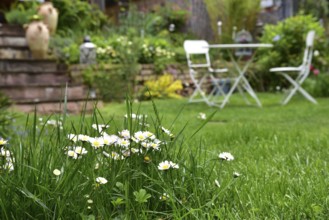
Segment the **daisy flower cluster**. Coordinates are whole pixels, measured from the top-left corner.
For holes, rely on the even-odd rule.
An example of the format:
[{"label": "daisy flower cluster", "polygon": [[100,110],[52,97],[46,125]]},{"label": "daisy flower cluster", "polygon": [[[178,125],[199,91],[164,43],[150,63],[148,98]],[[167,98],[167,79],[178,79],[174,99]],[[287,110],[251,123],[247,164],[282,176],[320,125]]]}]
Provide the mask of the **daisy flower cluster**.
[{"label": "daisy flower cluster", "polygon": [[2,165],[1,163],[1,168],[5,170],[12,171],[14,170],[14,166],[13,162],[15,161],[13,157],[12,156],[11,152],[9,150],[5,149],[5,145],[8,144],[8,140],[6,140],[2,138],[0,138],[0,148],[1,148],[0,152],[0,156],[4,158],[3,163]]},{"label": "daisy flower cluster", "polygon": [[[133,133],[125,129],[117,132],[117,134],[109,134],[105,131],[111,126],[102,124],[93,124],[91,127],[97,130],[100,136],[93,137],[83,134],[70,134],[66,137],[72,141],[74,146],[69,146],[65,148],[65,154],[70,158],[75,159],[79,159],[86,155],[90,149],[96,150],[101,149],[103,156],[117,160],[122,160],[134,154],[138,154],[143,155],[143,161],[148,164],[152,160],[148,157],[147,153],[151,151],[160,151],[165,142],[158,139],[155,134],[150,131],[144,130],[140,130]],[[170,168],[178,169],[179,168],[178,164],[168,161],[164,161],[159,164],[158,169],[161,170],[166,170]],[[139,119],[145,119],[148,115],[140,115],[132,114],[130,118]],[[162,131],[170,137],[175,137],[168,129],[161,127]]]}]

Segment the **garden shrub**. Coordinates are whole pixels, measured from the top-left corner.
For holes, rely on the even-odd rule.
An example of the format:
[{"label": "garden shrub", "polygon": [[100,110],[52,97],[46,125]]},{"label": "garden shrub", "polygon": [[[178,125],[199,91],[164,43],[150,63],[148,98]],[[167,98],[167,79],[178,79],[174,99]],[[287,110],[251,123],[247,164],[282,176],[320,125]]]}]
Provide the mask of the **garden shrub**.
[{"label": "garden shrub", "polygon": [[305,46],[305,41],[307,33],[311,30],[315,30],[316,34],[314,44],[314,49],[320,56],[313,56],[313,66],[321,71],[326,71],[328,67],[328,52],[329,46],[324,34],[324,29],[315,18],[310,15],[300,14],[296,16],[288,18],[284,21],[280,22],[276,25],[265,25],[264,35],[260,39],[260,43],[271,43],[275,46],[271,49],[259,49],[257,58],[256,71],[255,75],[258,82],[254,84],[256,87],[260,85],[259,89],[268,90],[274,90],[276,86],[285,87],[289,85],[283,78],[277,74],[269,73],[269,69],[273,67],[288,66],[299,66],[302,62]]},{"label": "garden shrub", "polygon": [[0,93],[0,138],[3,137],[9,133],[9,127],[10,127],[15,116],[15,115],[11,113],[7,110],[10,105],[11,104],[9,100],[4,94]]},{"label": "garden shrub", "polygon": [[165,74],[161,76],[160,75],[159,79],[146,81],[144,84],[145,87],[143,88],[141,94],[142,92],[141,99],[160,98],[181,98],[181,97],[178,93],[179,91],[183,89],[182,83],[181,80],[175,80],[174,82],[173,75],[169,74]]},{"label": "garden shrub", "polygon": [[53,0],[52,2],[55,8],[57,8],[59,12],[58,23],[58,31],[61,35],[65,35],[67,31],[72,32],[85,33],[96,32],[100,32],[104,26],[106,26],[109,22],[106,16],[96,5],[88,3],[88,1],[78,0]]},{"label": "garden shrub", "polygon": [[323,73],[321,74],[320,74],[312,76],[305,80],[305,81],[303,84],[303,88],[307,91],[313,96],[318,97],[329,97],[329,74],[327,73]]},{"label": "garden shrub", "polygon": [[139,65],[136,63],[129,65],[116,64],[112,64],[104,65],[106,64],[94,65],[90,66],[83,71],[83,79],[85,84],[89,86],[90,89],[95,89],[98,93],[98,97],[105,101],[122,101],[127,95],[134,96],[133,91],[134,93],[135,77],[139,70]]},{"label": "garden shrub", "polygon": [[32,17],[32,16],[36,14],[38,4],[34,1],[30,1],[32,2],[17,2],[12,4],[10,10],[6,12],[5,11],[5,15],[6,21],[10,24],[23,25],[28,23]]}]

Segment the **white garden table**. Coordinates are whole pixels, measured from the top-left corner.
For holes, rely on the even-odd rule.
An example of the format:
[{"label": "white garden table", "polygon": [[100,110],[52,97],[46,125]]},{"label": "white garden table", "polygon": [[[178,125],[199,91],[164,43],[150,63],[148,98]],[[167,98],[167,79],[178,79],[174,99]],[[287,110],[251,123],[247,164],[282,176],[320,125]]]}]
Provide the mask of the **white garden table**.
[{"label": "white garden table", "polygon": [[[256,102],[259,107],[261,107],[262,106],[256,94],[249,83],[246,77],[245,76],[247,70],[250,64],[252,63],[255,53],[252,53],[248,60],[244,63],[244,66],[240,67],[234,55],[234,50],[238,49],[249,48],[270,48],[274,46],[271,44],[262,44],[256,43],[254,44],[219,44],[209,45],[209,48],[214,48],[225,49],[229,50],[230,59],[234,66],[238,74],[233,84],[228,93],[219,107],[223,108],[229,100],[230,97],[236,88],[240,85],[242,85],[242,87]],[[214,102],[213,105],[217,105]]]}]

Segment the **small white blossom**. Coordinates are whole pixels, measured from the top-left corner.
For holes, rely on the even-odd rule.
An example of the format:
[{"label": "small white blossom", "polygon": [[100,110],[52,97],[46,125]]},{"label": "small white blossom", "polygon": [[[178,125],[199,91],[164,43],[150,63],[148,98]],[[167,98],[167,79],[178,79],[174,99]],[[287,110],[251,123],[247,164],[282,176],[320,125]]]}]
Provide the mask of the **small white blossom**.
[{"label": "small white blossom", "polygon": [[119,138],[116,143],[118,145],[122,147],[128,147],[130,144],[129,140],[123,139],[124,138]]},{"label": "small white blossom", "polygon": [[215,183],[215,185],[218,187],[220,187],[220,184],[218,180],[216,178]]},{"label": "small white blossom", "polygon": [[198,116],[198,118],[202,120],[206,120],[206,114],[201,112],[200,112]]},{"label": "small white blossom", "polygon": [[68,139],[74,142],[76,142],[78,140],[78,136],[75,134],[68,134]]},{"label": "small white blossom", "polygon": [[11,152],[8,150],[4,150],[6,149],[1,148],[1,156],[6,157],[10,157],[11,156]]},{"label": "small white blossom", "polygon": [[163,193],[163,195],[161,195],[159,199],[162,201],[165,201],[171,197],[166,193]]},{"label": "small white blossom", "polygon": [[88,152],[86,149],[80,146],[78,146],[74,148],[74,151],[75,153],[81,155],[89,153]]},{"label": "small white blossom", "polygon": [[220,159],[230,161],[234,160],[234,158],[232,154],[227,152],[222,152],[224,153],[220,153],[219,156]]},{"label": "small white blossom", "polygon": [[77,159],[78,158],[78,154],[76,153],[74,152],[76,151],[71,150],[70,149],[67,153],[68,156],[74,158],[72,159]]},{"label": "small white blossom", "polygon": [[233,177],[236,178],[240,176],[241,176],[241,174],[237,172],[233,172]]},{"label": "small white blossom", "polygon": [[168,136],[173,137],[175,136],[167,129],[163,127],[161,127],[162,131],[168,135]]},{"label": "small white blossom", "polygon": [[163,162],[162,162],[158,165],[158,169],[161,170],[168,170],[170,168],[170,164],[169,161],[165,161]]},{"label": "small white blossom", "polygon": [[121,130],[123,131],[119,132],[119,135],[124,138],[127,139],[131,138],[130,137],[130,131],[128,130]]},{"label": "small white blossom", "polygon": [[96,180],[97,183],[102,184],[106,184],[108,182],[105,178],[101,177],[97,177]]},{"label": "small white blossom", "polygon": [[170,161],[170,164],[171,168],[178,169],[179,167],[179,165]]},{"label": "small white blossom", "polygon": [[109,146],[115,143],[116,143],[119,138],[118,136],[114,135],[104,135],[103,138],[104,145],[108,145]]},{"label": "small white blossom", "polygon": [[139,131],[135,133],[134,136],[138,141],[143,141],[147,138],[145,134],[143,133],[145,132]]},{"label": "small white blossom", "polygon": [[0,146],[7,144],[8,141],[3,139],[4,138],[0,138]]},{"label": "small white blossom", "polygon": [[61,171],[57,169],[54,169],[53,172],[53,174],[57,176],[61,175]]},{"label": "small white blossom", "polygon": [[106,129],[109,128],[109,125],[102,124],[96,125],[98,124],[93,124],[92,127],[93,128],[96,130],[101,132]]},{"label": "small white blossom", "polygon": [[87,142],[88,141],[90,137],[87,135],[79,134],[78,136],[78,140],[85,142]]},{"label": "small white blossom", "polygon": [[104,142],[103,138],[96,137],[98,138],[89,138],[89,140],[88,140],[91,145],[96,149],[97,149],[104,146]]}]

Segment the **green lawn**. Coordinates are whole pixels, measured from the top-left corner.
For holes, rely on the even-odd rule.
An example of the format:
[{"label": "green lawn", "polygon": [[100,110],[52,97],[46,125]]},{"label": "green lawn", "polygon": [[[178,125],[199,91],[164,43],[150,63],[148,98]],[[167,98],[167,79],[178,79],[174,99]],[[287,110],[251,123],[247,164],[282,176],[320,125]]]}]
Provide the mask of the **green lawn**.
[{"label": "green lawn", "polygon": [[[67,116],[63,130],[40,125],[36,117],[30,116],[29,121],[33,126],[25,130],[25,136],[19,133],[9,141],[16,159],[15,170],[9,173],[4,172],[1,177],[0,212],[1,219],[65,218],[87,218],[108,219],[117,217],[119,219],[291,219],[326,219],[329,214],[328,193],[329,181],[328,170],[329,100],[325,98],[317,99],[319,104],[315,106],[297,95],[286,107],[279,105],[281,94],[258,94],[264,107],[249,106],[236,94],[222,111],[215,107],[210,107],[203,103],[187,103],[187,99],[177,100],[154,100],[158,114],[155,115],[153,102],[134,103],[131,112],[148,115],[145,119],[150,125],[148,129],[165,142],[160,151],[143,152],[143,156],[150,156],[151,162],[146,164],[140,156],[131,156],[120,162],[107,159],[100,159],[101,151],[109,152],[108,148],[94,150],[87,144],[81,143],[88,151],[88,157],[73,161],[63,153],[70,142],[65,137],[68,133],[99,135],[90,128],[92,123],[109,124],[108,133],[114,134],[126,127],[135,132],[142,128],[137,120],[125,120],[126,103],[108,103],[93,116]],[[161,171],[157,169],[158,164],[167,159],[179,164],[179,169],[175,170]],[[230,152],[234,157],[234,161],[222,161],[217,156],[223,152]],[[103,186],[95,187],[94,179],[98,176],[106,177],[109,182]],[[167,127],[175,136],[174,140],[165,136],[159,126]],[[52,174],[52,170],[61,167],[64,172],[56,179]],[[214,116],[207,122],[198,118],[200,112],[206,113],[207,117]],[[166,202],[158,200],[164,191],[171,197]],[[86,202],[85,193],[94,199],[92,205]],[[25,116],[21,116],[17,123],[24,124]],[[99,171],[93,168],[96,162],[101,164]],[[241,174],[238,178],[233,178],[233,171]],[[139,190],[144,188],[149,196],[143,197],[144,192]],[[215,184],[215,179],[220,186]]]}]

